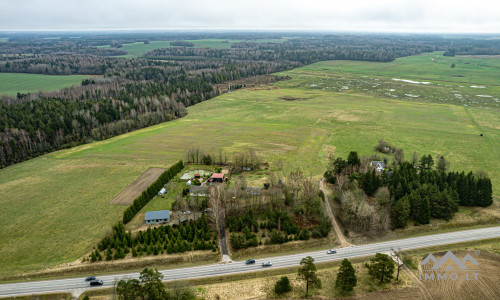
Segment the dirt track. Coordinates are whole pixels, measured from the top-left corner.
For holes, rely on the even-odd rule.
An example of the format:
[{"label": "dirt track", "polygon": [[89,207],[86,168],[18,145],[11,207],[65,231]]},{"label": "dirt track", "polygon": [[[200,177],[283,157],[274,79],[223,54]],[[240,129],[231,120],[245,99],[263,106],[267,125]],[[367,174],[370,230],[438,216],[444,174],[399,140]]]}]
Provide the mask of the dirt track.
[{"label": "dirt track", "polygon": [[324,180],[323,178],[320,182],[320,189],[323,193],[325,198],[325,204],[326,210],[331,220],[336,234],[341,247],[348,247],[352,245],[347,241],[347,240],[343,234],[331,209],[330,203],[328,199],[327,192],[324,188]]},{"label": "dirt track", "polygon": [[121,192],[116,196],[113,199],[109,204],[125,205],[129,205],[136,198],[153,182],[165,171],[165,169],[159,168],[150,168],[142,174],[127,187]]}]

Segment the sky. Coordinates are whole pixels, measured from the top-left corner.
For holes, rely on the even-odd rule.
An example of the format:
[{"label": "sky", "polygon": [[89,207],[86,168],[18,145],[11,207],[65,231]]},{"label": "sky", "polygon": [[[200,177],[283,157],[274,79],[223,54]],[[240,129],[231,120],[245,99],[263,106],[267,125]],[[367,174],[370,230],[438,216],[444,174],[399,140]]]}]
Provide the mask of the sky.
[{"label": "sky", "polygon": [[500,33],[500,0],[493,1],[477,0],[472,1],[458,0],[345,0],[341,1],[333,0],[231,0],[136,0],[0,0],[0,31],[37,30],[68,31],[91,30],[126,30],[219,29],[242,30],[262,29],[277,30],[312,30],[350,32],[411,32],[434,33]]}]

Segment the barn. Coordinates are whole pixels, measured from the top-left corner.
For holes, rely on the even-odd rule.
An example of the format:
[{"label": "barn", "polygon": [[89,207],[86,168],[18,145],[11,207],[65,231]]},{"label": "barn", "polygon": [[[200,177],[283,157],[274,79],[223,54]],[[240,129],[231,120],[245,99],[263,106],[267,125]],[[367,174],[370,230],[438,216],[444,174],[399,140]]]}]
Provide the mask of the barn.
[{"label": "barn", "polygon": [[145,223],[148,224],[152,224],[165,223],[169,222],[170,216],[170,211],[168,210],[162,210],[160,211],[150,211],[145,213]]}]

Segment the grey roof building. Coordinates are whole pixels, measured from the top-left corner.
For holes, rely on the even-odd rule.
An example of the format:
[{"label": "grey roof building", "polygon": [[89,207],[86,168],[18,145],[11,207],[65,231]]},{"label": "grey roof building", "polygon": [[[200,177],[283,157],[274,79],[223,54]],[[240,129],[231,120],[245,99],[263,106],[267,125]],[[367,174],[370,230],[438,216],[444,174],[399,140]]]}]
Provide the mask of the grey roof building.
[{"label": "grey roof building", "polygon": [[160,211],[150,211],[145,213],[145,223],[148,224],[153,224],[164,223],[169,222],[170,216],[170,211],[168,210],[162,210]]}]

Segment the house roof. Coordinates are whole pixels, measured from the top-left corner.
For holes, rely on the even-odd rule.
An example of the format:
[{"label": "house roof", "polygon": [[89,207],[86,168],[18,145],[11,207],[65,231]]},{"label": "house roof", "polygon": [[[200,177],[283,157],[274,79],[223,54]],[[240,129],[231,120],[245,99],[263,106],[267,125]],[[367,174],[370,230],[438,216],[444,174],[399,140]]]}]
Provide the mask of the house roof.
[{"label": "house roof", "polygon": [[383,168],[385,168],[385,163],[382,161],[371,161],[370,164],[371,166],[376,167],[380,165]]},{"label": "house roof", "polygon": [[151,220],[165,219],[169,219],[170,211],[168,210],[163,210],[159,211],[150,211],[145,213],[145,219],[146,221]]},{"label": "house roof", "polygon": [[224,173],[213,173],[211,177],[214,178],[218,178],[223,179],[225,175]]}]

